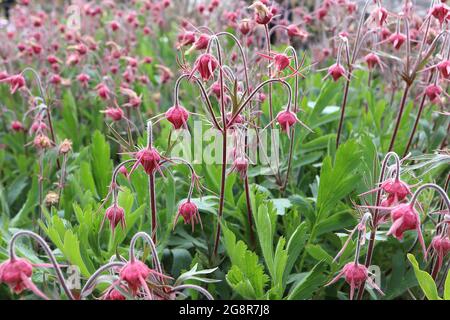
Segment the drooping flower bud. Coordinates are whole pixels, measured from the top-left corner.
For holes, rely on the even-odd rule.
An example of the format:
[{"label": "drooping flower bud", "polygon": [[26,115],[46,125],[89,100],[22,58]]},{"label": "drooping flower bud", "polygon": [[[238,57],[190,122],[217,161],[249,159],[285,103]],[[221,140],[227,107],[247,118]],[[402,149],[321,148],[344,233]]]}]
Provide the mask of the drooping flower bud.
[{"label": "drooping flower bud", "polygon": [[443,263],[444,258],[450,251],[450,239],[448,235],[438,235],[433,238],[433,239],[430,246],[436,253],[438,258],[437,265],[437,267],[436,265],[438,272],[441,268]]},{"label": "drooping flower bud", "polygon": [[416,230],[418,234],[418,238],[421,245],[423,249],[425,260],[427,254],[425,244],[422,233],[420,225],[420,221],[418,212],[414,208],[409,202],[405,204],[400,204],[392,209],[391,214],[392,225],[387,234],[388,235],[392,235],[399,240],[403,239],[404,232],[410,230]]},{"label": "drooping flower bud", "polygon": [[404,34],[397,32],[393,34],[387,40],[393,45],[394,49],[399,50],[403,44],[406,40],[406,36]]},{"label": "drooping flower bud", "polygon": [[214,72],[218,65],[218,63],[214,56],[210,55],[212,54],[205,53],[201,55],[197,58],[197,59],[194,66],[193,72],[198,71],[199,71],[201,77],[204,81],[208,81],[213,75]]},{"label": "drooping flower bud", "polygon": [[254,9],[255,15],[254,17],[256,22],[259,24],[265,25],[269,23],[273,17],[273,13],[267,7],[267,6],[260,1],[256,1],[248,8],[253,9]]},{"label": "drooping flower bud", "polygon": [[186,123],[189,117],[189,113],[184,107],[179,105],[175,105],[167,110],[165,114],[166,119],[171,123],[175,129],[179,129],[184,126],[186,126]]},{"label": "drooping flower bud", "polygon": [[99,83],[95,88],[99,97],[104,100],[108,100],[110,98],[111,92],[107,85],[104,83]]},{"label": "drooping flower bud", "polygon": [[118,204],[113,204],[113,205],[107,208],[105,212],[105,218],[107,218],[110,224],[111,229],[114,234],[115,227],[120,224],[122,228],[122,230],[124,230],[126,226],[125,213],[124,209],[117,205]]},{"label": "drooping flower bud", "polygon": [[290,64],[290,61],[288,56],[284,54],[275,54],[273,58],[274,62],[274,65],[277,72],[280,72],[287,68]]},{"label": "drooping flower bud", "polygon": [[335,82],[339,80],[341,77],[345,76],[346,72],[342,65],[341,65],[338,63],[336,63],[329,67],[328,71],[328,75],[330,75]]},{"label": "drooping flower bud", "polygon": [[276,118],[283,132],[289,132],[291,127],[297,123],[299,121],[295,113],[289,110],[286,110],[279,112]]},{"label": "drooping flower bud", "polygon": [[441,87],[436,84],[431,84],[427,86],[425,90],[425,95],[431,100],[429,101],[434,101],[439,98],[441,94],[443,91]]},{"label": "drooping flower bud", "polygon": [[19,132],[24,130],[23,124],[19,121],[15,120],[17,121],[12,121],[10,127],[12,128],[10,129],[16,132]]},{"label": "drooping flower bud", "polygon": [[108,117],[114,121],[119,121],[123,119],[124,117],[124,113],[122,109],[118,107],[109,107],[102,111],[101,112],[103,113]]},{"label": "drooping flower bud", "polygon": [[375,66],[380,65],[381,65],[381,61],[377,54],[372,53],[368,53],[364,58],[365,62],[366,62],[369,69],[370,70],[372,70]]},{"label": "drooping flower bud", "polygon": [[88,74],[82,73],[77,76],[77,80],[80,82],[81,86],[86,87],[88,85],[90,78],[90,76]]},{"label": "drooping flower bud", "polygon": [[136,153],[136,158],[140,164],[144,167],[144,171],[149,175],[153,174],[155,170],[158,170],[160,165],[161,156],[160,155],[156,149],[152,147],[153,148],[145,148],[141,150]]},{"label": "drooping flower bud", "polygon": [[0,81],[1,82],[8,82],[10,86],[10,93],[13,94],[19,89],[25,87],[26,83],[25,78],[20,74],[16,74],[18,75],[12,75],[8,77],[1,80]]},{"label": "drooping flower bud", "polygon": [[176,224],[177,223],[180,216],[183,218],[185,224],[191,224],[192,228],[192,232],[193,231],[196,223],[200,223],[200,224],[203,229],[201,219],[198,209],[197,205],[189,200],[186,200],[186,201],[180,204],[178,208],[178,211],[175,217],[174,224],[174,228]]},{"label": "drooping flower bud", "polygon": [[134,260],[127,263],[121,270],[119,274],[120,279],[126,282],[133,293],[136,294],[139,288],[145,285],[146,278],[151,274],[151,269],[144,263],[138,260]]},{"label": "drooping flower bud", "polygon": [[350,300],[352,300],[354,295],[354,289],[362,284],[367,281],[370,286],[377,290],[380,294],[384,295],[381,290],[369,276],[368,269],[364,265],[354,262],[348,262],[343,268],[335,278],[329,282],[326,286],[333,284],[339,280],[340,278],[344,277],[345,281],[350,285]]},{"label": "drooping flower bud", "polygon": [[381,189],[396,200],[395,203],[404,200],[407,196],[411,194],[411,192],[409,186],[404,182],[399,179],[394,178],[392,179],[388,179],[381,184]]},{"label": "drooping flower bud", "polygon": [[19,294],[26,289],[30,289],[31,279],[32,274],[33,270],[31,263],[24,259],[18,258],[7,260],[0,264],[0,283],[6,283],[9,287],[14,293]]},{"label": "drooping flower bud", "polygon": [[444,60],[437,64],[437,68],[441,74],[442,77],[446,79],[450,79],[450,60]]},{"label": "drooping flower bud", "polygon": [[444,3],[436,3],[431,9],[430,14],[439,21],[440,24],[442,25],[444,21],[449,19],[448,16],[450,10],[448,6]]},{"label": "drooping flower bud", "polygon": [[232,172],[234,171],[238,173],[243,180],[247,175],[248,167],[248,160],[243,156],[239,156],[234,159],[231,171]]}]

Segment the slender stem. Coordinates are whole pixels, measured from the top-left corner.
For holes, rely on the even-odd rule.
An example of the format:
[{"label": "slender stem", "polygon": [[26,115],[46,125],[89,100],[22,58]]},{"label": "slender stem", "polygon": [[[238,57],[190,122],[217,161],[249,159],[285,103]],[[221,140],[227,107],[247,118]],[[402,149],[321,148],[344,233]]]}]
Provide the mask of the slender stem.
[{"label": "slender stem", "polygon": [[[378,229],[378,216],[379,210],[375,208],[372,219],[372,224],[371,233],[368,245],[367,253],[365,262],[365,266],[368,267],[371,265],[376,237],[376,233]],[[392,152],[388,152],[383,160],[379,178],[379,185],[384,179],[388,162],[392,156],[396,161],[396,177],[398,178],[400,174],[400,162],[398,157],[396,153]],[[358,290],[357,300],[361,299],[364,293],[365,280],[359,287]],[[376,206],[379,206],[381,201],[381,188],[377,190],[376,199]]]},{"label": "slender stem", "polygon": [[136,241],[140,238],[144,239],[150,246],[152,254],[153,267],[161,274],[162,274],[162,268],[159,259],[155,244],[154,242],[148,234],[144,232],[137,232],[133,237],[130,243],[129,254],[129,258],[131,262],[134,262],[136,258],[135,255],[135,249]]},{"label": "slender stem", "polygon": [[396,122],[392,137],[390,143],[388,151],[393,151],[394,146],[397,135],[404,110],[406,103],[411,84],[407,83],[404,90],[403,95],[398,113]]},{"label": "slender stem", "polygon": [[[425,94],[423,94],[420,104],[419,108],[409,139],[403,155],[405,157],[408,153],[413,141],[415,133],[417,129],[419,121],[425,105],[426,98],[427,98]],[[431,71],[430,74],[428,81],[428,84],[430,84],[433,76],[433,71]]]},{"label": "slender stem", "polygon": [[197,291],[201,293],[209,300],[214,300],[213,296],[205,289],[197,285],[189,284],[185,285],[180,285],[172,288],[171,292],[180,291],[186,289],[192,289]]},{"label": "slender stem", "polygon": [[341,134],[345,117],[345,112],[348,99],[348,93],[352,76],[353,69],[353,65],[356,59],[359,48],[359,43],[361,39],[361,35],[362,27],[364,22],[365,16],[370,0],[366,0],[365,4],[362,11],[358,25],[356,37],[352,53],[350,58],[349,54],[348,43],[346,43],[346,48],[348,68],[348,73],[345,86],[343,99],[341,105],[341,112],[340,117],[336,139],[336,150],[339,146]]},{"label": "slender stem", "polygon": [[9,255],[11,260],[16,259],[15,252],[15,244],[17,240],[21,237],[30,237],[37,241],[42,247],[46,253],[50,260],[55,270],[58,280],[67,296],[71,300],[75,299],[71,291],[67,286],[61,269],[53,253],[48,245],[42,237],[35,233],[30,231],[24,230],[25,231],[20,231],[14,234],[10,241],[9,246]]},{"label": "slender stem", "polygon": [[[293,152],[295,141],[295,137],[296,129],[294,125],[291,130],[291,136],[289,148],[288,162],[285,180],[281,187],[281,191],[284,192],[287,186],[289,179],[292,164]],[[294,113],[298,113],[298,103],[299,81],[299,76],[297,72],[295,76],[294,97]],[[286,49],[291,51],[293,55],[294,59],[294,67],[297,71],[299,67],[298,57],[295,49],[291,45]]]},{"label": "slender stem", "polygon": [[[436,280],[437,277],[439,272],[438,263],[439,265],[438,258],[435,258],[432,264],[431,273],[433,279]],[[444,191],[448,193],[448,188],[450,180],[450,174],[447,174],[447,176],[444,187]],[[445,226],[439,225],[436,230],[436,235],[440,234],[442,232],[440,231],[445,232]],[[444,206],[444,200],[442,200],[440,206],[440,210],[442,210]],[[438,224],[442,221],[443,215],[440,215],[438,219]]]},{"label": "slender stem", "polygon": [[83,287],[80,293],[80,297],[82,300],[85,296],[89,294],[89,290],[92,286],[97,278],[104,272],[110,269],[117,267],[121,267],[125,266],[126,263],[125,263],[121,261],[114,261],[102,266],[94,272]]},{"label": "slender stem", "polygon": [[339,146],[341,133],[342,132],[343,124],[345,116],[345,112],[348,98],[348,94],[349,90],[351,75],[352,77],[352,72],[350,68],[348,74],[348,78],[346,81],[343,100],[341,106],[341,111],[339,123],[337,132],[336,141],[336,150]]},{"label": "slender stem", "polygon": [[149,194],[151,211],[151,230],[152,239],[156,244],[157,238],[156,232],[157,228],[157,212],[156,203],[155,182],[155,174],[151,173],[148,177],[149,190]]}]

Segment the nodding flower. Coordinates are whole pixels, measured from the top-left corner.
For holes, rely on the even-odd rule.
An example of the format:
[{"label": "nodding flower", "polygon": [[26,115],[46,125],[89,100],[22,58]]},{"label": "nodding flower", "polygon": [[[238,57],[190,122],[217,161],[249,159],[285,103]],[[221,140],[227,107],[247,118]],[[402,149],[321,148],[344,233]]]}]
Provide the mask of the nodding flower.
[{"label": "nodding flower", "polygon": [[121,280],[126,282],[134,295],[135,295],[140,287],[147,287],[146,280],[153,271],[144,263],[138,260],[134,260],[127,263],[120,271],[119,276]]},{"label": "nodding flower", "polygon": [[297,37],[304,41],[308,38],[308,32],[299,28],[298,26],[294,24],[291,24],[286,27],[287,33],[289,37]]},{"label": "nodding flower", "polygon": [[437,66],[436,66],[439,71],[441,75],[444,79],[450,79],[450,60],[444,60],[439,63],[438,62]]},{"label": "nodding flower", "polygon": [[372,53],[368,53],[364,58],[365,62],[366,62],[369,69],[370,70],[372,70],[376,65],[381,66],[381,61],[377,54]]},{"label": "nodding flower", "polygon": [[125,230],[126,226],[125,213],[124,209],[121,207],[116,203],[114,203],[114,204],[106,209],[104,219],[103,217],[102,226],[106,218],[109,221],[112,233],[113,235],[116,228],[120,223],[122,230]]},{"label": "nodding flower", "polygon": [[203,81],[207,81],[212,77],[214,72],[218,65],[218,63],[215,57],[208,53],[205,53],[200,55],[197,59],[194,64],[194,67],[192,71],[192,75],[195,71],[198,71]]},{"label": "nodding flower", "polygon": [[12,121],[10,126],[11,130],[15,131],[16,132],[24,131],[24,129],[23,125],[20,121],[14,120],[16,121]]},{"label": "nodding flower", "polygon": [[[137,152],[135,156],[137,160],[137,164],[141,164],[143,167],[145,172],[149,175],[153,174],[155,170],[160,170],[160,165],[161,157],[156,148],[152,147],[146,147]],[[131,171],[133,171],[135,166],[134,165]]]},{"label": "nodding flower", "polygon": [[290,129],[290,128],[294,125],[299,121],[295,113],[289,110],[285,110],[280,112],[279,112],[276,118],[276,119],[280,126],[282,130],[283,131],[288,133],[289,135]]},{"label": "nodding flower", "polygon": [[399,240],[402,240],[405,231],[413,230],[417,231],[419,241],[422,247],[425,261],[427,257],[427,252],[424,240],[421,229],[419,214],[415,209],[412,203],[404,203],[392,208],[391,209],[391,215],[392,225],[387,234],[388,235],[392,235]]},{"label": "nodding flower", "polygon": [[183,218],[185,224],[191,224],[192,230],[193,233],[194,229],[196,223],[200,223],[201,228],[203,229],[202,223],[198,208],[196,204],[192,202],[188,199],[179,205],[177,213],[174,220],[174,224],[173,227],[175,227],[176,223],[177,223],[180,216]]},{"label": "nodding flower", "polygon": [[439,85],[435,84],[429,84],[425,89],[425,94],[430,100],[431,101],[435,101],[439,98],[443,91],[443,90]]},{"label": "nodding flower", "polygon": [[107,85],[104,83],[99,83],[95,88],[99,97],[103,100],[107,100],[110,98],[111,92]]},{"label": "nodding flower", "polygon": [[190,45],[194,43],[195,41],[195,33],[190,31],[186,31],[184,32],[179,34],[178,37],[178,45],[179,49],[180,47]]},{"label": "nodding flower", "polygon": [[450,240],[449,235],[438,235],[433,238],[433,239],[428,250],[430,250],[431,247],[437,255],[438,260],[437,262],[437,266],[436,266],[438,271],[441,269],[443,262],[444,257],[450,252]]},{"label": "nodding flower", "polygon": [[399,176],[396,177],[391,179],[387,179],[387,180],[381,183],[381,189],[388,194],[388,197],[390,197],[394,199],[394,203],[397,203],[403,200],[409,195],[411,195],[411,191],[409,187],[406,183],[399,179]]},{"label": "nodding flower", "polygon": [[177,104],[177,105],[173,106],[166,111],[165,116],[167,120],[171,123],[175,129],[179,129],[182,127],[186,127],[186,124],[189,117],[189,113],[184,107]]},{"label": "nodding flower", "polygon": [[256,22],[259,24],[265,25],[269,23],[272,19],[274,15],[270,9],[264,4],[260,1],[256,1],[248,8],[253,9],[254,9],[255,15],[254,17]]},{"label": "nodding flower", "polygon": [[406,40],[406,36],[403,34],[399,32],[397,32],[393,34],[387,40],[393,45],[394,49],[399,50],[403,44]]},{"label": "nodding flower", "polygon": [[122,109],[118,107],[109,107],[102,111],[101,112],[103,113],[108,117],[114,121],[119,121],[123,119],[124,117],[124,113]]},{"label": "nodding flower", "polygon": [[450,10],[448,6],[444,3],[437,3],[431,8],[430,13],[431,15],[438,20],[441,25],[442,25],[444,21],[449,19],[448,16]]},{"label": "nodding flower", "polygon": [[82,73],[77,76],[77,80],[78,80],[82,87],[87,87],[88,83],[89,83],[90,77],[88,74]]},{"label": "nodding flower", "polygon": [[367,268],[363,265],[356,262],[348,262],[343,268],[336,277],[331,280],[326,286],[336,283],[340,278],[344,277],[345,281],[350,285],[350,300],[353,300],[354,292],[355,288],[359,286],[367,281],[370,286],[375,289],[382,295],[384,294],[374,281],[369,277],[369,273]]},{"label": "nodding flower", "polygon": [[[101,299],[104,300],[126,300],[126,298],[120,291],[113,287],[111,288],[110,288],[102,295]],[[121,287],[125,290],[126,290],[123,286]]]},{"label": "nodding flower", "polygon": [[325,78],[329,76],[331,76],[334,82],[338,81],[341,77],[346,77],[346,71],[343,66],[339,63],[337,62],[329,67],[328,72]]},{"label": "nodding flower", "polygon": [[243,180],[247,175],[248,167],[248,161],[245,156],[239,156],[234,158],[233,164],[231,168],[230,172],[233,172],[234,171],[238,173]]},{"label": "nodding flower", "polygon": [[204,33],[200,35],[194,43],[193,46],[194,49],[199,50],[203,50],[207,48],[210,40],[210,36],[207,34]]},{"label": "nodding flower", "polygon": [[239,31],[244,35],[246,35],[250,33],[252,29],[251,22],[249,19],[244,19],[240,21],[239,26]]},{"label": "nodding flower", "polygon": [[277,72],[280,72],[287,68],[290,64],[290,62],[289,57],[285,54],[278,54],[278,53],[274,55],[273,59],[275,68]]},{"label": "nodding flower", "polygon": [[384,7],[380,6],[378,6],[372,13],[372,19],[377,22],[378,26],[381,27],[384,25],[388,17],[388,12]]},{"label": "nodding flower", "polygon": [[12,75],[0,80],[0,82],[8,82],[10,86],[10,93],[13,94],[18,90],[26,86],[26,82],[24,77],[20,74],[16,74],[18,75]]},{"label": "nodding flower", "polygon": [[48,299],[33,283],[31,280],[31,278],[33,271],[33,267],[31,263],[25,259],[19,258],[14,257],[7,260],[0,264],[0,283],[6,283],[9,287],[14,293],[19,294],[25,290],[29,290],[41,298]]}]

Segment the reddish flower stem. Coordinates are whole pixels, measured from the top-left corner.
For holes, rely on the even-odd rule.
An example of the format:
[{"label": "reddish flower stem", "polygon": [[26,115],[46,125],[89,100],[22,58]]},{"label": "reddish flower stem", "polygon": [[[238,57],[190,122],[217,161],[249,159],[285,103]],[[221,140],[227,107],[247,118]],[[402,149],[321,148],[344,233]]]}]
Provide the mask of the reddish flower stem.
[{"label": "reddish flower stem", "polygon": [[393,151],[400,124],[402,118],[408,95],[411,85],[412,84],[406,83],[399,109],[396,122],[393,133],[390,143],[388,151]]},{"label": "reddish flower stem", "polygon": [[[406,157],[412,144],[414,137],[415,133],[417,129],[420,118],[424,108],[426,99],[425,93],[422,97],[419,108],[413,127],[406,147],[404,152],[403,157]],[[433,71],[432,71],[429,76],[428,83],[430,83],[432,79],[433,75]]]}]

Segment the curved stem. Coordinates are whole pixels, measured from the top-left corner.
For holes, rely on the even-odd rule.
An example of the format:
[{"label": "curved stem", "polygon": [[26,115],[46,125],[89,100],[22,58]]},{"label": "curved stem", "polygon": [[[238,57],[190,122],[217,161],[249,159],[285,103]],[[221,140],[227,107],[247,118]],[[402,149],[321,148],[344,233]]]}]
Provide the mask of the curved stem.
[{"label": "curved stem", "polygon": [[392,151],[394,148],[395,142],[398,132],[402,118],[402,117],[406,103],[406,102],[411,85],[412,84],[406,83],[401,102],[397,117],[396,123],[394,128],[393,135],[392,135],[388,151]]},{"label": "curved stem", "polygon": [[53,253],[48,245],[42,237],[35,233],[30,231],[24,230],[25,231],[20,231],[14,234],[10,241],[9,246],[9,251],[10,259],[12,260],[16,259],[15,252],[15,244],[17,240],[21,237],[30,237],[37,241],[41,246],[44,250],[49,258],[55,270],[58,280],[62,287],[64,291],[70,300],[74,300],[75,299],[72,293],[65,283],[65,279],[61,269],[57,262],[55,257]]},{"label": "curved stem", "polygon": [[94,272],[83,287],[80,293],[80,297],[82,300],[84,296],[87,295],[86,292],[94,283],[97,278],[104,272],[115,267],[121,267],[125,266],[126,263],[119,261],[114,261],[102,266]]},{"label": "curved stem", "polygon": [[410,203],[411,206],[414,206],[420,193],[424,191],[422,190],[429,189],[433,189],[437,191],[441,197],[449,212],[450,212],[450,200],[448,196],[443,188],[433,183],[426,183],[428,184],[421,185],[412,196]]},{"label": "curved stem", "polygon": [[180,291],[186,289],[192,289],[197,291],[201,293],[209,300],[214,300],[213,296],[205,289],[197,285],[188,284],[186,285],[180,285],[172,288],[171,292]]},{"label": "curved stem", "polygon": [[[415,133],[417,129],[421,115],[423,111],[425,104],[426,98],[427,98],[425,94],[423,94],[420,104],[419,108],[413,127],[412,131],[411,131],[409,139],[403,155],[405,157],[408,153],[413,141]],[[430,74],[428,81],[428,84],[430,84],[433,76],[433,71],[431,71]]]},{"label": "curved stem", "polygon": [[179,87],[181,83],[182,80],[188,78],[194,78],[196,83],[197,83],[205,101],[206,106],[217,129],[221,130],[221,128],[217,121],[211,102],[201,81],[197,77],[189,75],[190,74],[182,74],[176,81],[174,88],[174,93],[175,105],[179,105]]},{"label": "curved stem", "polygon": [[140,238],[144,239],[150,246],[152,254],[152,259],[154,264],[154,268],[158,271],[158,273],[162,274],[162,268],[159,259],[155,244],[151,237],[146,233],[144,232],[139,232],[135,234],[131,240],[130,244],[129,253],[129,258],[131,262],[134,262],[136,258],[135,255],[134,251],[135,249],[136,241]]},{"label": "curved stem", "polygon": [[284,85],[287,89],[289,94],[288,95],[288,99],[287,108],[290,108],[292,99],[292,90],[290,85],[285,81],[281,79],[272,78],[274,79],[269,79],[261,83],[255,88],[241,105],[230,120],[231,121],[228,122],[233,123],[236,118],[242,111],[253,97],[259,90],[266,85],[274,82],[278,82]]},{"label": "curved stem", "polygon": [[[371,265],[376,238],[376,233],[378,229],[378,216],[379,210],[374,208],[374,212],[372,218],[372,224],[371,233],[368,245],[367,253],[365,261],[365,266],[368,267]],[[400,162],[398,156],[395,152],[388,152],[385,156],[383,160],[379,178],[378,184],[381,184],[384,180],[388,162],[391,157],[394,157],[396,161],[396,177],[398,180],[400,173]],[[364,293],[365,280],[358,288],[357,300],[361,299]],[[376,197],[376,206],[379,207],[381,200],[381,193],[382,191],[380,187],[377,192]]]}]

